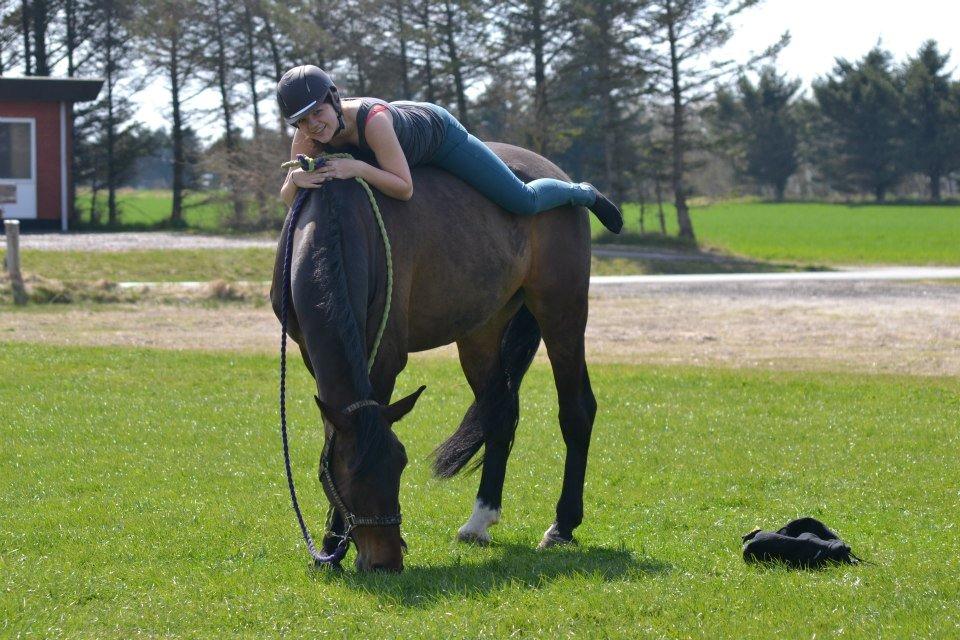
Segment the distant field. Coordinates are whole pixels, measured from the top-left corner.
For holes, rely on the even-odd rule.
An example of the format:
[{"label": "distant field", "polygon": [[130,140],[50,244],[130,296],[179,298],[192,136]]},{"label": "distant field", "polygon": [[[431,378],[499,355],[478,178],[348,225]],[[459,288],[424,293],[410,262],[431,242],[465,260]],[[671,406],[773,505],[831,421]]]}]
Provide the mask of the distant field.
[{"label": "distant field", "polygon": [[[398,395],[427,383],[427,390],[411,415],[395,427],[410,454],[401,497],[410,552],[401,576],[310,572],[286,491],[277,425],[276,357],[109,348],[70,348],[0,343],[0,439],[0,635],[7,637],[300,637],[481,638],[544,637],[846,638],[957,637],[960,632],[960,540],[956,532],[960,404],[957,379],[735,371],[678,367],[593,366],[590,370],[599,405],[586,482],[586,513],[578,547],[539,553],[533,549],[552,517],[563,465],[554,386],[548,367],[535,362],[521,392],[522,416],[505,489],[504,514],[488,549],[458,545],[453,534],[469,513],[479,476],[440,482],[429,477],[429,450],[454,429],[470,400],[469,388],[452,359],[415,359],[398,383]],[[872,564],[807,572],[748,566],[740,558],[740,536],[756,525],[773,528],[807,513],[824,519]],[[309,378],[297,357],[291,369],[290,408],[293,462],[305,515],[318,534],[324,508],[316,471],[322,436]]]},{"label": "distant field", "polygon": [[[170,190],[143,190],[123,189],[118,192],[117,201],[121,212],[119,227],[135,229],[163,226],[169,221],[172,203],[172,196]],[[186,227],[198,230],[212,232],[224,232],[221,220],[222,206],[215,203],[207,202],[210,194],[200,193],[189,193],[184,200],[185,207],[183,215]],[[81,190],[77,195],[77,206],[80,212],[81,224],[90,229],[90,208],[91,196],[90,192]],[[102,193],[98,195],[98,206],[102,216],[101,224],[106,222],[106,194]]]},{"label": "distant field", "polygon": [[[704,246],[717,248],[759,260],[789,261],[814,264],[879,264],[960,265],[960,206],[894,205],[852,205],[817,203],[797,203],[725,202],[693,208],[691,215],[698,240]],[[639,206],[629,204],[625,209],[626,229],[635,233],[639,231]],[[674,209],[667,210],[668,233],[675,234],[677,230]],[[655,216],[648,210],[646,226],[648,232],[656,227]],[[593,219],[594,235],[600,237],[603,228]],[[610,237],[611,242],[621,241]]]}]

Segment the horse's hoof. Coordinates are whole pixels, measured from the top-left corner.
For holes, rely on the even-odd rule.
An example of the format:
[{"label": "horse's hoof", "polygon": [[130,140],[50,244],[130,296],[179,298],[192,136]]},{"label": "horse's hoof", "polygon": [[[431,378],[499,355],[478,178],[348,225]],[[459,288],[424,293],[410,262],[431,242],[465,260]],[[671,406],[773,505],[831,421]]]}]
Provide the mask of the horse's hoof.
[{"label": "horse's hoof", "polygon": [[572,545],[576,545],[577,541],[572,535],[568,537],[561,535],[554,524],[545,532],[543,537],[538,546],[538,550],[545,550],[557,546]]},{"label": "horse's hoof", "polygon": [[462,543],[470,544],[480,546],[486,546],[491,543],[492,539],[489,533],[484,531],[480,532],[469,530],[462,528],[458,531],[457,540]]}]

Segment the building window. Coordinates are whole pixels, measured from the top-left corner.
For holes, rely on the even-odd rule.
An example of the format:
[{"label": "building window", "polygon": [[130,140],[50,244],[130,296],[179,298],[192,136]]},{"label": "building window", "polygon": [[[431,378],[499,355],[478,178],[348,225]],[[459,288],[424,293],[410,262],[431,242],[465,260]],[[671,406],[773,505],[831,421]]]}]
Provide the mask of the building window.
[{"label": "building window", "polygon": [[0,179],[19,179],[28,180],[32,179],[32,147],[31,122],[0,122]]}]

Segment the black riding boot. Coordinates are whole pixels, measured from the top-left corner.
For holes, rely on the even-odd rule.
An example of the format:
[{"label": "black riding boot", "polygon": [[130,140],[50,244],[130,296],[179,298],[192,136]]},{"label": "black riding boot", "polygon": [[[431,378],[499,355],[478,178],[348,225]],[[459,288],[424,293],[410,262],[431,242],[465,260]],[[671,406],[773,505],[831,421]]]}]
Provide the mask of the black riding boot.
[{"label": "black riding boot", "polygon": [[588,207],[597,217],[606,228],[615,234],[619,234],[623,226],[623,217],[619,208],[615,205],[590,183],[586,183],[594,193],[596,197],[595,203]]}]

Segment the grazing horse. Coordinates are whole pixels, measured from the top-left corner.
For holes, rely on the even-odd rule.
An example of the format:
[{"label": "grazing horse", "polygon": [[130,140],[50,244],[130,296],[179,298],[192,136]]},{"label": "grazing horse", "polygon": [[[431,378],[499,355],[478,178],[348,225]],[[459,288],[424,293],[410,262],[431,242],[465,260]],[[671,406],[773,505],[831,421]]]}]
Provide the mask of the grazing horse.
[{"label": "grazing horse", "polygon": [[[341,501],[357,516],[384,517],[399,513],[400,475],[408,459],[391,425],[412,409],[422,389],[391,405],[396,378],[406,364],[408,354],[456,342],[461,365],[475,398],[456,431],[435,450],[434,471],[442,479],[453,476],[484,448],[479,488],[471,517],[458,531],[459,540],[484,544],[490,541],[489,527],[499,521],[505,471],[519,417],[518,387],[543,337],[558,391],[560,428],[567,452],[555,521],[545,532],[540,547],[571,542],[583,515],[583,489],[589,443],[597,406],[589,381],[584,351],[591,255],[588,213],[581,207],[564,207],[530,216],[509,214],[453,175],[428,166],[414,169],[415,195],[405,202],[376,195],[392,247],[393,285],[389,317],[372,370],[367,371],[367,356],[374,343],[386,300],[386,252],[366,193],[355,180],[336,180],[308,193],[292,237],[287,329],[315,380],[324,424],[330,472]],[[358,526],[350,532],[358,550],[356,565],[360,570],[402,570],[404,545],[397,523],[389,526]],[[558,167],[537,154],[508,144],[489,144],[523,181],[546,177],[570,180]],[[279,316],[289,215],[280,242],[270,296]],[[344,531],[343,516],[335,514],[331,531]],[[324,549],[336,546],[336,538],[327,534]]]}]

